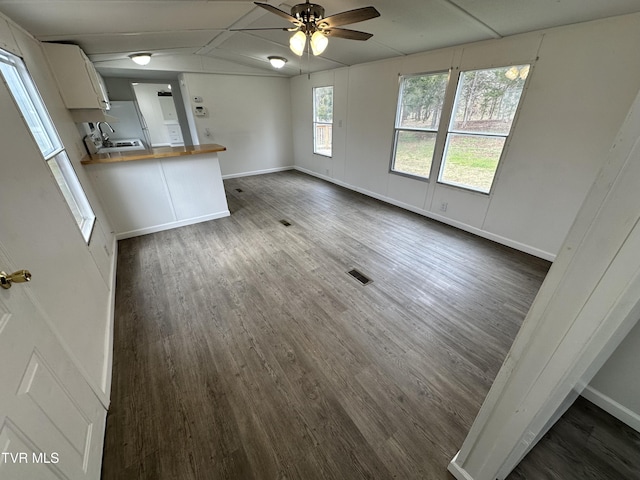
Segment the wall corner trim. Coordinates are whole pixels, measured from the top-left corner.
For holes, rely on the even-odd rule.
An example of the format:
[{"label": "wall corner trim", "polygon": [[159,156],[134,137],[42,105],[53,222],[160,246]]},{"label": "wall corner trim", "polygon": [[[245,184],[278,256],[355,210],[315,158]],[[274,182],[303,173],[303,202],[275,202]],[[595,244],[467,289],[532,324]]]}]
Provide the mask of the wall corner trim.
[{"label": "wall corner trim", "polygon": [[458,452],[449,464],[447,470],[458,480],[474,480],[472,476],[471,476],[459,465],[458,461],[458,457],[460,452]]},{"label": "wall corner trim", "polygon": [[110,295],[111,295],[109,309],[107,313],[107,317],[105,337],[105,360],[101,384],[102,394],[99,398],[106,410],[109,410],[111,386],[113,369],[114,332],[115,318],[115,303],[116,281],[118,250],[118,244],[115,235],[113,235],[112,242],[112,255]]}]

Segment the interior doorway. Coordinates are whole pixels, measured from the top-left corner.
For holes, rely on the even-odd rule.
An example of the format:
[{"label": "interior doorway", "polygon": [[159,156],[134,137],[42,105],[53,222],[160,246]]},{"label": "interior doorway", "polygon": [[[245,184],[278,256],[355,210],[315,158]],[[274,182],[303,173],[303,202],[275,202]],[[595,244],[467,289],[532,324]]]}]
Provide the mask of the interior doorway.
[{"label": "interior doorway", "polygon": [[143,128],[147,129],[148,137],[151,147],[176,146],[181,146],[185,144],[183,133],[180,125],[171,85],[167,83],[137,83],[133,82],[132,86],[142,118]]}]

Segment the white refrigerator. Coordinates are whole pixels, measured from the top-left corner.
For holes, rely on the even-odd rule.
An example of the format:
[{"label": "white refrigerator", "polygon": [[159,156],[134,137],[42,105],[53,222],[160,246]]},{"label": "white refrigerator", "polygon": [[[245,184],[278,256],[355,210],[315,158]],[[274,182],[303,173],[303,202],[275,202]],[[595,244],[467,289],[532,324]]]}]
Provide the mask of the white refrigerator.
[{"label": "white refrigerator", "polygon": [[111,107],[107,114],[118,119],[118,121],[113,123],[112,127],[116,132],[108,134],[111,140],[139,138],[144,142],[145,147],[149,147],[150,143],[148,131],[144,118],[140,112],[135,101],[110,101]]}]

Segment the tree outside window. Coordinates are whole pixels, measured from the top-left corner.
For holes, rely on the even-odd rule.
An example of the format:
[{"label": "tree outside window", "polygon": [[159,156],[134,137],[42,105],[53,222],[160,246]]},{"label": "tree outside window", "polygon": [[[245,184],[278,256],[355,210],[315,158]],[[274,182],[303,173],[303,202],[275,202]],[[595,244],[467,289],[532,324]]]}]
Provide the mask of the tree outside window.
[{"label": "tree outside window", "polygon": [[[397,110],[391,171],[428,180],[435,159],[438,182],[484,193],[490,192],[500,159],[514,120],[526,80],[531,65],[517,65],[490,69],[466,71],[460,73],[453,106],[445,108],[445,95],[449,82],[456,81],[454,75],[450,78],[448,73],[434,73],[406,76],[402,76]],[[442,116],[448,117],[448,112],[452,112],[446,135],[437,135]],[[435,152],[443,152],[441,157],[434,159]]]},{"label": "tree outside window", "polygon": [[333,114],[333,86],[327,86],[323,87],[316,87],[313,89],[314,147],[314,153],[330,157],[332,154],[332,136]]},{"label": "tree outside window", "polygon": [[439,182],[459,186],[486,193],[490,191],[500,159],[516,113],[530,66],[525,65],[461,72],[446,142],[443,164],[440,170]]},{"label": "tree outside window", "polygon": [[396,120],[393,157],[391,170],[397,172],[425,178],[428,178],[432,163],[438,127],[440,122],[448,78],[448,73],[406,76],[401,78],[400,95]]}]

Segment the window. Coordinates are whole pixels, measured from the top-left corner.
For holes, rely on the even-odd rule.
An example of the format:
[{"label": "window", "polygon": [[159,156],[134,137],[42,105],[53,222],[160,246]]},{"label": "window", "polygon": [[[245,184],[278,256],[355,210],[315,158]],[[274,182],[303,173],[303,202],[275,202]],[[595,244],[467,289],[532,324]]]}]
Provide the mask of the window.
[{"label": "window", "polygon": [[486,193],[490,191],[506,140],[509,134],[529,71],[530,65],[516,66],[461,72],[446,142],[443,164],[440,170],[439,181],[446,184],[454,185]]},{"label": "window", "polygon": [[[500,159],[515,116],[531,65],[518,65],[489,69],[465,71],[460,73],[454,98],[452,85],[451,94],[447,94],[448,84],[456,81],[456,77],[447,73],[434,73],[405,76],[401,78],[395,126],[391,171],[428,180],[432,165],[438,182],[484,193],[490,192]],[[439,125],[443,116],[449,124],[447,131],[438,136]]]},{"label": "window", "polygon": [[448,73],[434,73],[436,74],[417,75],[401,77],[399,99],[396,119],[393,152],[391,170],[397,172],[425,178],[429,177],[434,153],[438,127],[440,122],[448,78]]},{"label": "window", "polygon": [[0,49],[0,71],[41,153],[44,160],[49,167],[61,191],[84,238],[88,242],[95,220],[95,216],[88,201],[44,104],[22,60],[18,57]]},{"label": "window", "polygon": [[324,87],[317,87],[313,88],[313,103],[314,153],[330,157],[332,154],[332,136],[333,114],[333,86],[328,86]]}]

